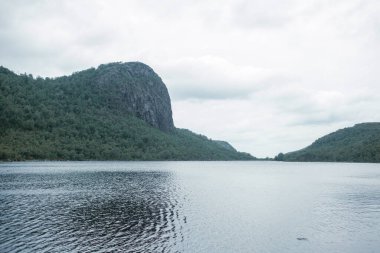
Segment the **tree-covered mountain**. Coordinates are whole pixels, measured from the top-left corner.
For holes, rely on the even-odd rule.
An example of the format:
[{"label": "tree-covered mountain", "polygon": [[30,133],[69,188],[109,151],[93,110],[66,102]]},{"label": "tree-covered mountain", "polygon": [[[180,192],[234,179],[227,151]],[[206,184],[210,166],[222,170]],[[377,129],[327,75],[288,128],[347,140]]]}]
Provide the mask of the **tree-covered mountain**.
[{"label": "tree-covered mountain", "polygon": [[129,63],[111,63],[58,78],[36,78],[26,74],[18,75],[3,67],[0,67],[0,160],[162,160],[228,160],[255,159],[251,155],[237,151],[224,142],[214,141],[185,129],[174,128],[169,94],[160,77],[147,65],[136,62]]},{"label": "tree-covered mountain", "polygon": [[329,134],[317,140],[307,147],[298,151],[288,153],[284,154],[280,153],[274,160],[291,161],[326,161],[349,162],[380,162],[380,123],[361,123],[351,127],[345,128]]}]

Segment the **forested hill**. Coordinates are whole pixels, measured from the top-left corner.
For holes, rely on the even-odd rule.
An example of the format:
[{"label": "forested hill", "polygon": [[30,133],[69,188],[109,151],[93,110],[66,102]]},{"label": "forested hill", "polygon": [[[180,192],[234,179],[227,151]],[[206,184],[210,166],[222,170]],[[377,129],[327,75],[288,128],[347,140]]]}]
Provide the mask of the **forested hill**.
[{"label": "forested hill", "polygon": [[251,155],[237,151],[224,142],[214,141],[185,129],[177,129],[173,124],[170,98],[166,87],[159,76],[147,65],[136,62],[128,63],[111,63],[58,78],[36,78],[26,74],[18,75],[3,67],[0,67],[0,160],[228,160],[255,159]]},{"label": "forested hill", "polygon": [[328,161],[351,162],[380,162],[380,123],[362,123],[351,127],[345,128],[329,134],[317,140],[309,146],[301,150],[284,154],[279,154],[274,160],[295,161]]}]

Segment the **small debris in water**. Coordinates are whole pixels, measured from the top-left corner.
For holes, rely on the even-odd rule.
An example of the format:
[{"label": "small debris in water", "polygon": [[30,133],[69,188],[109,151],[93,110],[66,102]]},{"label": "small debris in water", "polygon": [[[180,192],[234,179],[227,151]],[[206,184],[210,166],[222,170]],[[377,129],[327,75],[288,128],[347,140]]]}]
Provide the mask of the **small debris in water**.
[{"label": "small debris in water", "polygon": [[308,239],[303,237],[299,237],[298,239],[297,237],[297,240],[302,241],[308,241]]}]

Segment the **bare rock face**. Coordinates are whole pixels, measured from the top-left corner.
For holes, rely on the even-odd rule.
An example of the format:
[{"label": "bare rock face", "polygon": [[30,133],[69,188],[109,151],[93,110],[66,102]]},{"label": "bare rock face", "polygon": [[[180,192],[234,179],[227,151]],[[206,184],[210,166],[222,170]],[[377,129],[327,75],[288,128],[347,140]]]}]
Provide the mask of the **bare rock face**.
[{"label": "bare rock face", "polygon": [[126,110],[146,122],[152,126],[164,131],[168,132],[174,129],[172,114],[170,97],[167,88],[158,75],[148,66],[139,62],[129,62],[127,63],[113,63],[100,65],[96,70],[96,76],[93,84],[103,92],[106,97],[108,93],[109,103],[121,109]]}]

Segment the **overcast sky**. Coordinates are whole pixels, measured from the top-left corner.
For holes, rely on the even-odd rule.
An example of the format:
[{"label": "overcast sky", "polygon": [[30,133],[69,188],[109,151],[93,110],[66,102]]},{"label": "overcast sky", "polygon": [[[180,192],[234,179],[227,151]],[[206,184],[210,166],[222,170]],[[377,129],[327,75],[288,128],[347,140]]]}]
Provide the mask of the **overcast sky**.
[{"label": "overcast sky", "polygon": [[66,1],[0,0],[0,64],[16,72],[50,77],[69,74],[105,63],[119,61],[141,61],[151,66],[161,77],[167,86],[172,100],[175,126],[204,134],[213,139],[227,140],[239,150],[249,152],[258,157],[273,156],[280,152],[286,152],[303,148],[322,135],[356,123],[380,120],[380,1],[376,0],[217,0],[213,1],[201,0],[172,1],[166,0],[106,1]]}]

